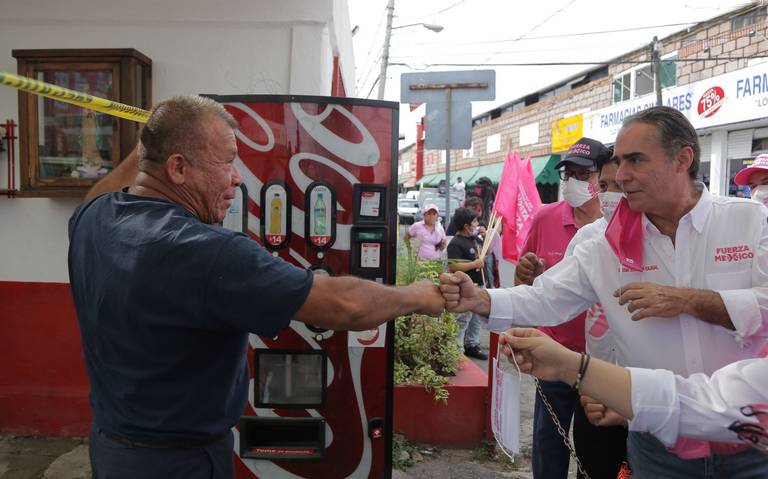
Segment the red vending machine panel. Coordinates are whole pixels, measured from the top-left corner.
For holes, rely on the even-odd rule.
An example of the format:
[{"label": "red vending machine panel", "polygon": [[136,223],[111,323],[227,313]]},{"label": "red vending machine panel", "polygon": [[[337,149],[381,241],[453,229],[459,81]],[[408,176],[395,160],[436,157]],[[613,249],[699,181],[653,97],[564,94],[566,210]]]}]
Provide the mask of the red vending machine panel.
[{"label": "red vending machine panel", "polygon": [[[289,96],[210,96],[224,105],[239,123],[237,166],[244,178],[244,214],[249,235],[276,256],[319,274],[334,275],[356,274],[380,282],[394,284],[395,268],[398,103],[341,98]],[[235,466],[237,478],[388,478],[391,474],[393,355],[394,324],[363,332],[337,332],[295,322],[275,338],[251,336],[249,356],[251,379],[249,403],[235,431]]]}]

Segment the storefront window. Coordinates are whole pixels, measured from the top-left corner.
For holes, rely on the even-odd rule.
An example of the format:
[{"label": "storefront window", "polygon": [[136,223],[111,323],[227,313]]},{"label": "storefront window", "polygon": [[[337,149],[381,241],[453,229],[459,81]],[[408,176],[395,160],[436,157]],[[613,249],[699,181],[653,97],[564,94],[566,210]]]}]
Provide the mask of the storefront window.
[{"label": "storefront window", "polygon": [[[633,68],[618,75],[614,78],[612,86],[613,102],[616,103],[651,94],[655,91],[655,73],[652,65],[648,63]],[[663,58],[661,62],[660,75],[661,87],[664,88],[672,87],[677,85],[676,52]]]},{"label": "storefront window", "polygon": [[615,103],[627,100],[629,100],[631,95],[631,76],[630,72],[615,78],[613,84],[613,99]]},{"label": "storefront window", "polygon": [[[21,93],[19,104],[19,118],[21,141],[20,156],[21,196],[81,196],[97,181],[115,167],[135,146],[140,124],[66,103],[31,94]],[[128,49],[101,49],[97,50],[13,50],[13,56],[17,59],[19,75],[39,80],[79,92],[146,109],[151,105],[151,60],[136,50]]]}]

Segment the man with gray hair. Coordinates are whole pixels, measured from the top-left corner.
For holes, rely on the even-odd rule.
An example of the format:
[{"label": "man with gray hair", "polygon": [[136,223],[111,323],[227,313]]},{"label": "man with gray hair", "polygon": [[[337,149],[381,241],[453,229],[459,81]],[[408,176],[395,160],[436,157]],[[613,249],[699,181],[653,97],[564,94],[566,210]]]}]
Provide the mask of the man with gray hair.
[{"label": "man with gray hair", "polygon": [[[749,200],[710,195],[703,183],[697,181],[700,153],[696,131],[682,113],[669,107],[654,107],[627,118],[615,141],[615,155],[619,163],[615,178],[626,196],[620,202],[604,235],[577,245],[573,254],[536,278],[532,286],[523,285],[510,289],[480,290],[462,273],[441,275],[441,286],[449,311],[471,311],[489,317],[492,330],[505,330],[514,325],[554,325],[564,323],[597,302],[603,306],[615,343],[616,360],[621,366],[667,369],[684,376],[699,373],[709,374],[734,361],[757,357],[768,344],[768,211],[763,205]],[[768,458],[743,446],[681,438],[670,451],[650,434],[629,431],[628,456],[636,478],[703,477],[715,469],[728,478],[768,477]],[[658,410],[660,416],[670,412]]]},{"label": "man with gray hair", "polygon": [[295,320],[332,330],[369,330],[392,318],[415,311],[436,314],[443,310],[444,298],[430,281],[397,288],[351,277],[321,277],[276,258],[246,236],[217,226],[230,206],[242,178],[236,168],[235,121],[221,105],[203,97],[181,96],[158,103],[141,133],[139,150],[96,186],[93,197],[77,208],[69,222],[69,268],[71,287],[82,335],[85,362],[91,386],[90,401],[93,412],[90,450],[93,478],[232,478],[233,428],[243,411],[248,397],[249,372],[246,357],[249,333],[273,337]]}]

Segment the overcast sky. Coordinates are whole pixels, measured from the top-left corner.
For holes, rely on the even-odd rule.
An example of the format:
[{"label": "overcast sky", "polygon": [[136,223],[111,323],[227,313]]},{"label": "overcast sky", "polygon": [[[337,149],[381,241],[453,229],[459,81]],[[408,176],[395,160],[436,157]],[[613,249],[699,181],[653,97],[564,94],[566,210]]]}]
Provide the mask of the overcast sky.
[{"label": "overcast sky", "polygon": [[[683,29],[688,25],[717,16],[749,3],[743,0],[611,0],[541,0],[537,2],[513,0],[395,0],[394,26],[423,22],[443,26],[445,30],[435,33],[419,26],[396,29],[392,33],[385,100],[399,101],[400,74],[414,71],[446,71],[468,69],[496,69],[496,100],[492,102],[474,102],[473,116],[552,84],[586,69],[591,66],[490,66],[494,63],[579,62],[605,61],[650,43],[655,34],[660,38]],[[378,87],[374,83],[379,75],[386,22],[386,0],[348,0],[351,25],[360,27],[353,39],[355,52],[356,72],[355,97],[377,99]],[[403,146],[414,141],[417,118],[406,105],[401,108],[400,131],[407,136]],[[442,65],[436,63],[481,64],[467,67]],[[617,32],[586,35],[563,36],[613,30]]]}]

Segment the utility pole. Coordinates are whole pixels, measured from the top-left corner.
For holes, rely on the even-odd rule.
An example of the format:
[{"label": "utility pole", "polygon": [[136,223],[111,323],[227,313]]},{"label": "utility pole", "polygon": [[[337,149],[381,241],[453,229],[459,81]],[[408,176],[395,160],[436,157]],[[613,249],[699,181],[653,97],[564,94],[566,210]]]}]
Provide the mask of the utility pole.
[{"label": "utility pole", "polygon": [[661,44],[655,35],[651,44],[651,55],[653,67],[655,85],[656,99],[656,106],[663,106],[662,94],[661,77],[662,73],[660,56]]},{"label": "utility pole", "polygon": [[384,97],[389,56],[390,40],[392,32],[392,27],[394,8],[394,0],[388,0],[387,9],[387,23],[385,32],[385,36],[382,55],[381,67],[378,84],[378,99],[382,100]]}]

